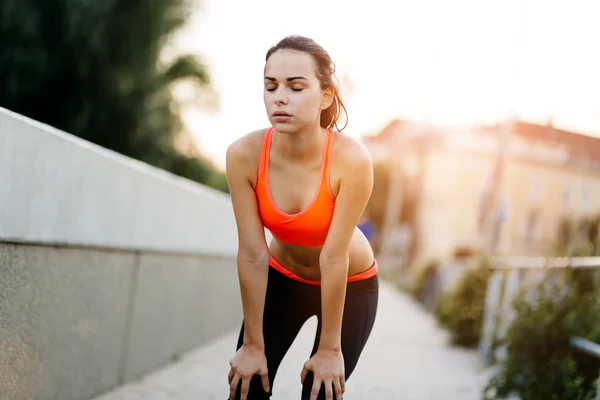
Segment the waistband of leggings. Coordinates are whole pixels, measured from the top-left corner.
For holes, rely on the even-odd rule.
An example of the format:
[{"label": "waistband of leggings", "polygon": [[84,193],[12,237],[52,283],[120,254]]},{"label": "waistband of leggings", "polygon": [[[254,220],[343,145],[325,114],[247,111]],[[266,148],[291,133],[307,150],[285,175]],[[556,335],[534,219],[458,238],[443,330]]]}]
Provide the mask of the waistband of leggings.
[{"label": "waistband of leggings", "polygon": [[[289,278],[293,279],[300,282],[312,285],[319,285],[322,283],[319,281],[315,281],[306,279],[299,276],[285,267],[271,255],[270,258],[270,266],[276,270]],[[347,280],[348,283],[357,281],[364,280],[371,278],[377,274],[378,270],[378,264],[376,259],[374,259],[372,266],[368,269],[360,273],[349,276]]]}]

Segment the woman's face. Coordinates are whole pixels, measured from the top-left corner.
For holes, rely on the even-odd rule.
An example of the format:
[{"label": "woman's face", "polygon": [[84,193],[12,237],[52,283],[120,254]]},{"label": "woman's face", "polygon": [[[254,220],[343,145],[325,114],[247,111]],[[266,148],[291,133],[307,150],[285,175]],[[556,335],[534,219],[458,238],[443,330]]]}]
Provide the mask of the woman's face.
[{"label": "woman's face", "polygon": [[264,81],[264,101],[269,120],[276,130],[283,133],[292,133],[314,125],[319,126],[320,120],[320,111],[328,108],[333,99],[329,90],[322,90],[316,74],[316,64],[311,55],[300,51],[284,49],[277,51],[270,56],[265,66]]}]

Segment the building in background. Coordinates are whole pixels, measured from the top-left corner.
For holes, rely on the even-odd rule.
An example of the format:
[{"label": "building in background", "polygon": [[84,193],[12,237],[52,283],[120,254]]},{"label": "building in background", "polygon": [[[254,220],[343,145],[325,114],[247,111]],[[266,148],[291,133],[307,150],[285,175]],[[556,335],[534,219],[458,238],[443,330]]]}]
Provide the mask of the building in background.
[{"label": "building in background", "polygon": [[[491,185],[494,168],[498,157],[500,140],[506,125],[484,126],[461,129],[451,129],[421,125],[401,120],[393,120],[377,135],[364,138],[364,143],[371,153],[375,165],[376,179],[373,199],[369,205],[370,213],[378,224],[382,236],[379,243],[381,252],[386,251],[385,240],[398,227],[410,228],[411,235],[410,254],[406,259],[410,265],[421,265],[433,259],[446,260],[466,250],[479,251],[486,249],[485,236],[481,223],[482,201]],[[567,221],[577,222],[600,214],[600,138],[588,136],[555,128],[551,124],[539,125],[517,120],[512,125],[509,148],[501,186],[500,202],[493,215],[497,222],[493,238],[495,251],[502,254],[519,255],[549,255],[554,251],[559,233]],[[391,215],[394,222],[386,225],[384,221]]]}]

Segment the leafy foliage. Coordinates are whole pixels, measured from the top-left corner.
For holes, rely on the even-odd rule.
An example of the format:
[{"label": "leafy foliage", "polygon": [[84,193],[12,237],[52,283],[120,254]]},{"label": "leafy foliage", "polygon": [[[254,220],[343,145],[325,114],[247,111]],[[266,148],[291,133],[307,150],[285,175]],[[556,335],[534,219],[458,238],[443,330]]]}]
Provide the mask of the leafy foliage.
[{"label": "leafy foliage", "polygon": [[[572,347],[570,341],[573,336],[580,336],[595,342],[600,342],[600,295],[598,273],[592,270],[567,270],[562,272],[561,279],[546,280],[534,286],[529,294],[524,290],[515,298],[514,305],[518,314],[508,330],[506,340],[508,345],[507,358],[500,361],[500,374],[490,381],[487,391],[501,398],[516,392],[522,400],[546,399],[551,400],[567,399],[582,400],[594,400],[600,361]],[[535,301],[531,300],[531,292]]]},{"label": "leafy foliage", "polygon": [[415,279],[412,286],[411,290],[411,294],[419,301],[423,300],[424,292],[427,285],[434,279],[440,264],[439,260],[431,260],[416,272]]},{"label": "leafy foliage", "polygon": [[55,127],[104,147],[200,182],[226,189],[223,174],[217,171],[206,158],[183,154],[174,146],[175,136],[184,133],[178,105],[172,93],[173,86],[180,81],[192,85],[207,98],[216,100],[207,68],[197,56],[184,54],[166,63],[162,56],[165,47],[191,15],[195,4],[192,0],[139,0],[132,2],[112,0],[3,0],[0,8],[0,106]]},{"label": "leafy foliage", "polygon": [[452,290],[446,293],[442,293],[437,301],[435,313],[440,324],[449,330],[453,344],[466,347],[476,347],[480,340],[483,320],[485,299],[488,282],[492,272],[486,261],[481,261],[477,268],[469,268],[465,270]]}]

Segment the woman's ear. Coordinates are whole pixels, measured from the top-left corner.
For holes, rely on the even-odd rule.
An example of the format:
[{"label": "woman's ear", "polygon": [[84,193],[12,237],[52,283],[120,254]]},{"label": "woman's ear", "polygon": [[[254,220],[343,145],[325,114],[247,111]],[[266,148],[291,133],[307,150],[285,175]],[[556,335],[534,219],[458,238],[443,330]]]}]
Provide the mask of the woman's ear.
[{"label": "woman's ear", "polygon": [[325,110],[329,108],[333,102],[335,97],[334,89],[331,86],[323,91],[323,94],[320,108],[322,112],[324,110]]}]

